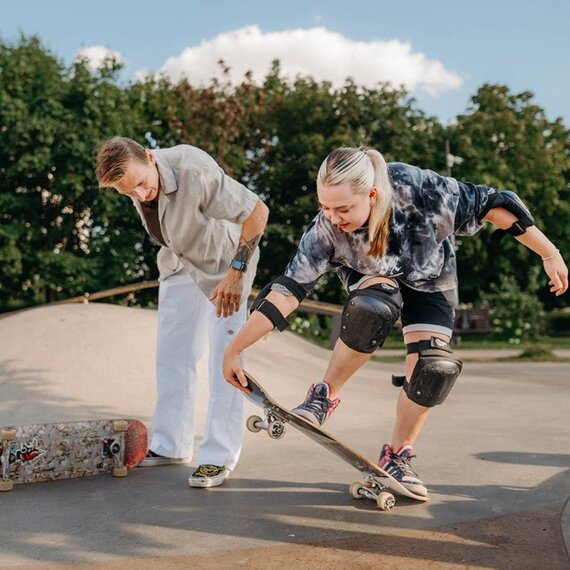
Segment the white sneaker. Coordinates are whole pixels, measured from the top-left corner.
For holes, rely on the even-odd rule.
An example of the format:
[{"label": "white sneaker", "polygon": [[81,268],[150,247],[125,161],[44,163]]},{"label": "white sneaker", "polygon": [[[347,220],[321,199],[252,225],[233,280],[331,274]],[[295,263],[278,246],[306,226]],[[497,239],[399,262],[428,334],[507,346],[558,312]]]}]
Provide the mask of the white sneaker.
[{"label": "white sneaker", "polygon": [[204,464],[199,466],[189,478],[188,482],[191,487],[198,487],[207,488],[221,485],[230,474],[230,471],[224,466],[219,466],[207,464]]},{"label": "white sneaker", "polygon": [[140,464],[139,467],[150,467],[164,465],[180,464],[189,463],[190,459],[188,458],[171,458],[159,455],[155,453],[149,449],[146,456]]}]

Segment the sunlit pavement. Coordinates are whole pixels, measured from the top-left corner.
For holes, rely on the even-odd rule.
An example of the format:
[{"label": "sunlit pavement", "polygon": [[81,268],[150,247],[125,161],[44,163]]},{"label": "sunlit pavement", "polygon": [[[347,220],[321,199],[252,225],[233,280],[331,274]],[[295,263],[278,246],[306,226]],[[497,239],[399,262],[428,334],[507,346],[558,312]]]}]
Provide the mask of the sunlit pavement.
[{"label": "sunlit pavement", "polygon": [[[189,466],[137,469],[124,480],[105,476],[16,487],[12,492],[0,494],[0,565],[39,568],[60,566],[108,568],[263,568],[293,564],[303,568],[458,568],[569,568],[563,533],[569,531],[569,509],[563,510],[570,493],[570,392],[568,363],[467,362],[461,377],[445,405],[434,410],[416,446],[415,467],[430,489],[431,501],[425,505],[399,498],[392,512],[380,512],[372,501],[351,499],[347,485],[359,477],[355,470],[292,428],[279,442],[247,431],[240,464],[223,486],[208,490],[188,488]],[[150,424],[154,401],[155,311],[92,304],[41,308],[3,319],[0,328],[0,424],[112,417],[137,417]],[[340,405],[326,429],[373,460],[390,436],[397,390],[390,385],[390,374],[402,372],[402,364],[373,362],[364,367],[344,388]],[[248,368],[284,406],[293,406],[303,399],[308,385],[322,376],[329,353],[288,333],[273,333],[248,353]],[[206,360],[199,366],[203,374],[197,420],[199,434],[204,423],[207,399]],[[248,402],[247,413],[260,413]]]}]

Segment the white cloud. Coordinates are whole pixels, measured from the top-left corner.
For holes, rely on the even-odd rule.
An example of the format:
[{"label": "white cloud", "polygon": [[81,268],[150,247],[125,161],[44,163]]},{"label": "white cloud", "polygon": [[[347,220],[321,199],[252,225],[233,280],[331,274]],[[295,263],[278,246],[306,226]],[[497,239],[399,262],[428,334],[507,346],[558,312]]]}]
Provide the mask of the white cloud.
[{"label": "white cloud", "polygon": [[111,58],[122,64],[125,63],[124,57],[118,52],[109,49],[103,46],[88,46],[79,51],[76,56],[77,59],[85,59],[91,69],[95,70],[100,68],[104,64],[105,60]]},{"label": "white cloud", "polygon": [[397,40],[377,41],[355,41],[321,27],[264,33],[254,25],[221,34],[194,47],[187,47],[179,56],[169,58],[159,71],[176,81],[185,76],[192,84],[205,85],[214,77],[220,77],[220,69],[217,62],[221,59],[231,68],[230,77],[232,82],[242,81],[245,72],[252,71],[254,80],[261,80],[269,70],[272,60],[280,59],[282,74],[288,77],[310,76],[318,81],[329,80],[336,86],[342,85],[347,77],[351,77],[359,85],[371,87],[381,81],[388,82],[396,87],[404,85],[408,91],[424,90],[432,95],[461,86],[464,80],[457,74],[446,69],[442,62],[429,58],[421,52],[414,52],[410,43]]}]

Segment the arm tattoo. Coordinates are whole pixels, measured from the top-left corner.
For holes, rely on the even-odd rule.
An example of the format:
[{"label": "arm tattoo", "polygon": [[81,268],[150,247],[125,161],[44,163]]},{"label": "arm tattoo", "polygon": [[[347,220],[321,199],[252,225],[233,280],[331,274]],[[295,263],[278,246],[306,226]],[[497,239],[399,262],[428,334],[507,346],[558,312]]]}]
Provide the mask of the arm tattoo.
[{"label": "arm tattoo", "polygon": [[261,233],[248,240],[241,236],[237,252],[234,258],[235,260],[245,262],[247,263],[255,250],[261,238],[262,234]]}]

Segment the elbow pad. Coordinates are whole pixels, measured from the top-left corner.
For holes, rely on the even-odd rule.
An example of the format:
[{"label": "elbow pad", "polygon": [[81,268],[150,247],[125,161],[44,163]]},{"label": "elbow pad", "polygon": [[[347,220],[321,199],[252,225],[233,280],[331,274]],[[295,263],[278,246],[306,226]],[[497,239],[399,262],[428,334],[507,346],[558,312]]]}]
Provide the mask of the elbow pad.
[{"label": "elbow pad", "polygon": [[[279,290],[284,288],[292,294],[297,300],[300,304],[304,300],[307,295],[306,289],[300,284],[296,281],[284,275],[278,277],[275,281],[271,283],[271,288]],[[278,289],[272,286],[275,285],[281,286]]]},{"label": "elbow pad", "polygon": [[278,308],[272,303],[266,299],[262,299],[261,301],[254,310],[255,310],[261,313],[272,323],[273,327],[278,329],[281,332],[287,328],[289,323]]},{"label": "elbow pad", "polygon": [[519,236],[525,233],[528,227],[533,226],[535,222],[530,212],[522,201],[515,192],[510,191],[494,192],[489,196],[487,204],[481,215],[482,219],[492,208],[504,208],[515,215],[517,219],[510,228],[504,229],[496,229],[491,236],[494,241],[498,242],[507,234],[515,236]]},{"label": "elbow pad", "polygon": [[307,294],[306,290],[298,283],[292,279],[285,276],[280,276],[274,281],[266,285],[260,292],[255,300],[252,304],[250,310],[250,314],[256,311],[260,312],[280,331],[285,330],[288,326],[288,322],[279,309],[272,303],[265,298],[272,289],[275,284],[279,285],[289,291],[300,304]]}]

